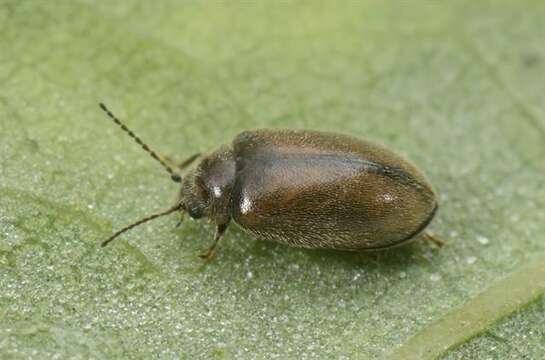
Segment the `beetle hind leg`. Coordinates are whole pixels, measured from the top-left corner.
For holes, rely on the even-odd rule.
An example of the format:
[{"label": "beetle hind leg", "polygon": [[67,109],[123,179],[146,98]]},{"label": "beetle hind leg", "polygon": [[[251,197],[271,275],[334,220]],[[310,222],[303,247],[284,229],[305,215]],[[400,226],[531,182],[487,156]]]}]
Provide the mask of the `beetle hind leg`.
[{"label": "beetle hind leg", "polygon": [[423,239],[427,241],[432,243],[439,248],[442,248],[445,244],[445,242],[439,239],[428,233],[423,233],[422,236]]},{"label": "beetle hind leg", "polygon": [[212,245],[207,251],[206,253],[199,255],[199,257],[206,261],[209,261],[214,257],[216,248],[220,240],[225,232],[227,228],[228,224],[227,223],[225,224],[221,224],[217,225],[216,231],[213,244]]}]

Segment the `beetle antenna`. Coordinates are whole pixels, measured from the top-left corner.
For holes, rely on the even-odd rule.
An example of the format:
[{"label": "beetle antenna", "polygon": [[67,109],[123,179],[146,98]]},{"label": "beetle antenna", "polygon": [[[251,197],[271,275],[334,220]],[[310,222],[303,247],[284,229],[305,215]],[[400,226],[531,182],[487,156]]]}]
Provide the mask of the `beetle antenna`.
[{"label": "beetle antenna", "polygon": [[123,123],[102,103],[99,103],[100,108],[124,131],[140,145],[148,154],[162,165],[171,176],[171,179],[175,182],[181,182],[181,178],[179,174],[175,173],[172,168],[163,161],[157,154],[157,153],[150,149],[147,144],[143,142],[140,138]]},{"label": "beetle antenna", "polygon": [[168,215],[183,208],[182,202],[172,207],[162,212],[156,213],[148,216],[129,225],[123,228],[115,233],[109,238],[103,242],[102,242],[101,246],[104,247],[116,238],[122,234],[138,226],[155,219],[164,216]]}]

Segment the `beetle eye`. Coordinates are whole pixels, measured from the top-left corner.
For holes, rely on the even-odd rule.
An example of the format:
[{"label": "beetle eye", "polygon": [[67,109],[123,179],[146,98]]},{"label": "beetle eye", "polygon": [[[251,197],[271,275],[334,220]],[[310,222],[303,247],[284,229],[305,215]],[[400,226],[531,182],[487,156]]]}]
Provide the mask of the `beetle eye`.
[{"label": "beetle eye", "polygon": [[193,208],[189,208],[188,207],[187,212],[191,218],[196,219],[200,219],[203,215],[202,211]]}]

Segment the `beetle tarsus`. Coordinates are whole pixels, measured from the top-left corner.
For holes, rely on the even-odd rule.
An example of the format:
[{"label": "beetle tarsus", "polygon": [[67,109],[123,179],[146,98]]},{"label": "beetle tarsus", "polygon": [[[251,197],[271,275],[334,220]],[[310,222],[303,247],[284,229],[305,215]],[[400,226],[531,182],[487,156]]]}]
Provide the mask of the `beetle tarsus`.
[{"label": "beetle tarsus", "polygon": [[182,224],[184,220],[184,217],[185,213],[186,212],[182,211],[180,213],[180,218],[176,225],[175,224],[175,229],[179,228]]},{"label": "beetle tarsus", "polygon": [[445,244],[445,242],[439,239],[428,233],[424,233],[423,236],[424,239],[434,244],[439,248],[442,248]]},{"label": "beetle tarsus", "polygon": [[214,257],[216,248],[219,242],[219,241],[226,230],[228,224],[219,224],[221,225],[217,225],[216,231],[214,239],[214,243],[212,245],[207,251],[207,252],[198,256],[205,261],[209,261]]},{"label": "beetle tarsus", "polygon": [[202,254],[199,255],[200,258],[206,262],[208,262],[212,260],[214,258],[215,254],[215,247],[211,247],[206,253]]}]

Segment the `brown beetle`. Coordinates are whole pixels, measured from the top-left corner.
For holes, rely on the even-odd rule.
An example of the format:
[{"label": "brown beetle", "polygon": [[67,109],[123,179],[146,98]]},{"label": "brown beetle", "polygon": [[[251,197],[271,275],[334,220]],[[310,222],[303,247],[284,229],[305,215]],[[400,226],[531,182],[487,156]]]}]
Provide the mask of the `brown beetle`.
[{"label": "brown beetle", "polygon": [[[181,188],[175,205],[166,211],[147,217],[122,229],[101,244],[104,246],[124,232],[150,220],[175,212],[187,213],[194,219],[206,217],[217,226],[214,243],[202,257],[209,259],[231,220],[243,229],[259,238],[302,248],[358,251],[384,249],[404,243],[421,233],[434,217],[438,207],[436,197],[428,181],[416,167],[382,146],[349,136],[327,132],[303,130],[267,130],[245,131],[237,135],[230,146],[224,145],[205,156],[195,155],[177,167],[181,170],[200,157],[199,162],[182,179],[166,161],[151,150],[101,103],[103,110],[170,173],[174,181],[181,182]],[[440,242],[428,235],[429,240]]]}]

